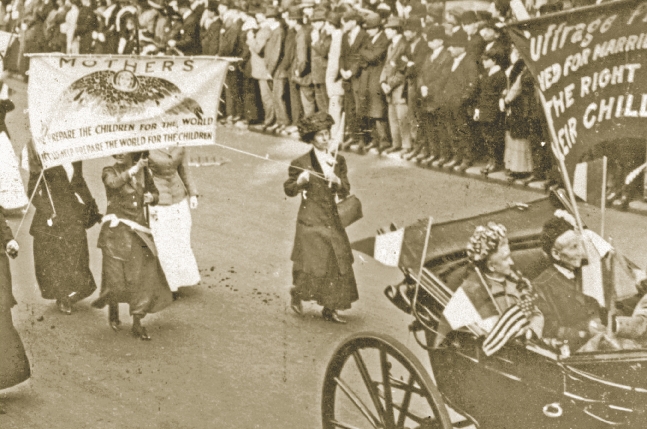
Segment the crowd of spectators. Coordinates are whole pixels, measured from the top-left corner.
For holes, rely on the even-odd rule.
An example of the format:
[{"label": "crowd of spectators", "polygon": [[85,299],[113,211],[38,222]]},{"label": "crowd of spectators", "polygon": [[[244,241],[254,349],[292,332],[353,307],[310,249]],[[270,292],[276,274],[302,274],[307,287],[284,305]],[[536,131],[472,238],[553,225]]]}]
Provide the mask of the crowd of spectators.
[{"label": "crowd of spectators", "polygon": [[[259,0],[14,0],[1,8],[0,20],[5,30],[18,32],[18,42],[9,47],[4,67],[25,75],[29,66],[25,53],[44,52],[158,55],[214,55],[241,59],[231,63],[226,80],[220,119],[223,124],[284,135],[295,134],[298,119],[325,110],[335,119],[334,136],[344,116],[343,149],[364,153],[369,151],[401,157],[427,167],[463,172],[479,161],[482,175],[505,170],[510,180],[532,181],[556,178],[544,116],[533,79],[505,31],[505,23],[515,19],[510,0],[459,2],[433,2],[422,0],[284,0],[261,4]],[[535,16],[592,1],[525,0],[525,10]]]}]

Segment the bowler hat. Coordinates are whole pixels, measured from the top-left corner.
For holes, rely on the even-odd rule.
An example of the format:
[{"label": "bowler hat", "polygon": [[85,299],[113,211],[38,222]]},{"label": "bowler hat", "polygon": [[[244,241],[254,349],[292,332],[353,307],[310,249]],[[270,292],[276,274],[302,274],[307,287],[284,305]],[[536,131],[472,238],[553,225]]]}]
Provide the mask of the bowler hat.
[{"label": "bowler hat", "polygon": [[350,9],[344,13],[342,17],[343,21],[347,22],[352,21],[356,21],[358,25],[359,24],[363,23],[363,18],[361,14],[355,10],[354,9]]},{"label": "bowler hat", "polygon": [[209,0],[208,2],[207,9],[212,12],[216,12],[217,14],[218,10],[219,2],[215,0]]},{"label": "bowler hat", "polygon": [[437,40],[438,39],[442,40],[446,40],[447,36],[444,27],[437,25],[432,25],[426,29],[427,41]]},{"label": "bowler hat", "polygon": [[264,13],[267,18],[277,18],[279,15],[279,9],[273,6],[269,6],[265,8],[265,12]]},{"label": "bowler hat", "polygon": [[473,10],[464,11],[460,18],[460,20],[461,24],[466,25],[472,24],[476,22],[477,22],[477,17],[476,12],[472,11]]},{"label": "bowler hat", "polygon": [[419,32],[422,28],[421,18],[407,18],[403,24],[403,28],[406,32],[406,30],[415,32]]},{"label": "bowler hat", "polygon": [[457,47],[466,47],[468,43],[468,37],[467,35],[464,31],[461,30],[454,32],[451,36],[448,41],[448,45],[450,46]]},{"label": "bowler hat", "polygon": [[371,13],[365,18],[364,23],[365,30],[366,29],[373,29],[379,27],[381,23],[381,17],[376,13]]},{"label": "bowler hat", "polygon": [[319,8],[314,9],[313,15],[311,19],[312,22],[321,21],[325,21],[326,19],[326,10],[322,8],[318,7]]},{"label": "bowler hat", "polygon": [[396,16],[390,16],[387,21],[384,27],[385,28],[392,28],[401,29],[402,27],[402,20]]},{"label": "bowler hat", "polygon": [[327,13],[327,15],[326,20],[334,26],[338,28],[341,24],[341,19],[342,15],[341,14],[336,12],[331,11]]},{"label": "bowler hat", "polygon": [[479,10],[477,11],[476,12],[477,20],[480,21],[488,21],[492,19],[492,13],[488,11],[484,10]]},{"label": "bowler hat", "polygon": [[302,19],[303,15],[302,10],[297,6],[292,6],[288,8],[288,19],[293,19],[298,20]]}]

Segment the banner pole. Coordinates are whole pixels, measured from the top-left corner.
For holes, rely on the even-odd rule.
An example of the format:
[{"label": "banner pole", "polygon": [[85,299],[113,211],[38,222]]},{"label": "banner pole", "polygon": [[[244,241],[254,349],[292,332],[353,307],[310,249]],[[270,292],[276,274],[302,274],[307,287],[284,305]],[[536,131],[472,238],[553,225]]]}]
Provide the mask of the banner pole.
[{"label": "banner pole", "polygon": [[601,201],[601,218],[600,235],[604,240],[605,228],[605,224],[606,202],[606,193],[607,171],[607,157],[603,156],[602,160],[603,164],[602,178]]},{"label": "banner pole", "polygon": [[33,191],[29,199],[28,205],[26,210],[22,217],[21,221],[15,233],[16,237],[17,237],[24,223],[24,221],[28,213],[29,208],[31,205],[34,197],[38,189],[40,182],[44,177],[44,170],[41,170],[40,174]]},{"label": "banner pole", "polygon": [[551,113],[544,95],[541,90],[537,89],[545,115],[551,135],[552,141],[552,149],[554,154],[558,161],[560,170],[562,174],[565,187],[572,205],[578,229],[582,235],[583,233],[583,225],[572,186],[565,163],[563,155],[556,150],[558,139],[555,131]]}]

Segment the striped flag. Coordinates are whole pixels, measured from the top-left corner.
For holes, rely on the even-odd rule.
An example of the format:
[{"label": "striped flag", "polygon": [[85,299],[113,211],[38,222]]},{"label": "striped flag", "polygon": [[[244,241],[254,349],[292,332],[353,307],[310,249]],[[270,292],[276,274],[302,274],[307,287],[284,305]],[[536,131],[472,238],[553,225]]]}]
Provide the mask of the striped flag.
[{"label": "striped flag", "polygon": [[483,350],[487,356],[491,356],[502,348],[507,342],[513,338],[522,335],[529,326],[530,323],[525,313],[519,305],[515,304],[507,309],[495,324],[493,328],[486,338],[483,344]]},{"label": "striped flag", "polygon": [[575,195],[591,205],[600,206],[606,186],[603,182],[604,172],[606,164],[606,157],[597,160],[579,163],[576,165],[573,178],[573,190]]}]

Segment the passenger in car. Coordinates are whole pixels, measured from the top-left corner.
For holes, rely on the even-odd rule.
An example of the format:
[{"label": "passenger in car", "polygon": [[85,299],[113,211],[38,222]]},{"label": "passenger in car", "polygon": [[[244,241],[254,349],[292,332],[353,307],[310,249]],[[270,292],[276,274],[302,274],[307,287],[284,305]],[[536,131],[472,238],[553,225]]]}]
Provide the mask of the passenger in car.
[{"label": "passenger in car", "polygon": [[594,335],[605,331],[600,318],[602,310],[596,300],[582,292],[581,269],[586,258],[586,252],[581,234],[576,229],[575,222],[571,215],[560,209],[544,225],[541,237],[542,248],[553,263],[532,282],[540,298],[537,304],[545,319],[543,334],[545,339],[555,339],[562,344],[567,344],[571,351],[576,351],[581,347]]},{"label": "passenger in car", "polygon": [[531,288],[528,281],[515,271],[505,226],[490,221],[486,226],[477,226],[467,246],[467,255],[472,265],[466,277],[447,305],[443,313],[445,320],[441,321],[439,331],[457,330],[465,326],[475,326],[485,334],[490,332],[505,311],[516,304],[523,309],[529,323],[522,331],[514,334],[523,334],[530,328],[538,338],[542,336],[543,317],[535,305],[527,300],[528,293]]}]

